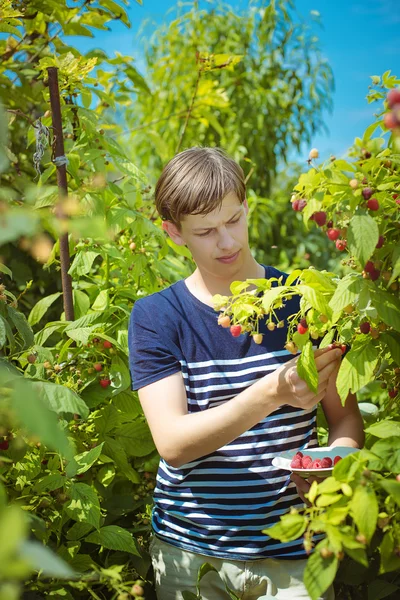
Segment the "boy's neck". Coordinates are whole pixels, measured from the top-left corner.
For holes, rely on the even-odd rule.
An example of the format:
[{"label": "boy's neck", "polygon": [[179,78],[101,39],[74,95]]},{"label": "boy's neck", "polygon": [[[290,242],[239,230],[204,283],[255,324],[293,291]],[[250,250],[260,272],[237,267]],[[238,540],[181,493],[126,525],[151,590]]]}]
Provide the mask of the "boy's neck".
[{"label": "boy's neck", "polygon": [[[228,296],[231,295],[230,286],[233,281],[243,281],[247,279],[260,279],[265,277],[265,268],[257,262],[251,255],[251,259],[247,265],[227,279],[214,276],[208,272],[203,274],[198,267],[185,281],[190,292],[201,301],[209,306],[213,306],[212,299],[214,295],[219,294]],[[248,288],[251,290],[253,286]]]}]

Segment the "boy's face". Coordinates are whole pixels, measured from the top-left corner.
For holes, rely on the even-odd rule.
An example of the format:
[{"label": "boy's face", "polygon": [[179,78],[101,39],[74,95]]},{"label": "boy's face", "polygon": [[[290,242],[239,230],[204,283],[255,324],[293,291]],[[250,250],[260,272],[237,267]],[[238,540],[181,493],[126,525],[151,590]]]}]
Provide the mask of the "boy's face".
[{"label": "boy's face", "polygon": [[246,216],[248,212],[247,200],[242,205],[234,192],[231,192],[224,197],[220,208],[206,215],[186,215],[181,222],[181,231],[171,222],[163,222],[163,228],[178,245],[186,245],[190,251],[195,262],[202,273],[218,277],[226,278],[239,271],[248,258],[250,252],[248,244],[248,230]]}]

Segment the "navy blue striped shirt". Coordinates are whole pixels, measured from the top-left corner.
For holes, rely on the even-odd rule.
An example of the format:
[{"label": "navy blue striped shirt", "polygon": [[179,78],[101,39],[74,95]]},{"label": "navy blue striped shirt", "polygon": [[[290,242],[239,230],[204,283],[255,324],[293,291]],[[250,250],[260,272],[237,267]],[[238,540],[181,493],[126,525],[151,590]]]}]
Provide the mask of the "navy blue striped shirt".
[{"label": "navy blue striped shirt", "polygon": [[[303,504],[287,472],[274,467],[271,461],[279,452],[317,446],[316,427],[316,408],[304,411],[283,404],[280,408],[219,450],[175,469],[161,458],[154,493],[152,524],[155,534],[165,541],[184,549],[201,554],[236,560],[262,559],[268,557],[293,559],[306,557],[301,539],[287,543],[281,543],[264,534],[262,530],[278,522],[280,517],[292,507],[302,508]],[[212,408],[230,400],[258,380],[293,357],[284,348],[287,332],[286,327],[269,332],[264,321],[260,323],[260,332],[264,334],[262,345],[257,345],[247,333],[233,339],[230,332],[217,324],[218,313],[195,297],[182,280],[161,291],[135,302],[129,325],[129,348],[132,389],[136,390],[178,372],[182,373],[187,395],[188,412],[192,413]],[[285,319],[299,309],[299,297],[295,296],[277,311],[278,319]],[[272,267],[265,267],[266,278],[283,276],[283,283],[288,275]],[[153,400],[162,403],[162,396]]]}]

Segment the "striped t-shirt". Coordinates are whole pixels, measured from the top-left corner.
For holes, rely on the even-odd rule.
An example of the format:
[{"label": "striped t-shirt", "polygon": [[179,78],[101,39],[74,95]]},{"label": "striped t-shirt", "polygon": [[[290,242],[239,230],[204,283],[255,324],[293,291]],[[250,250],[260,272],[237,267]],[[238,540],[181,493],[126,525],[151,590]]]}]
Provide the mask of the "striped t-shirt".
[{"label": "striped t-shirt", "polygon": [[[281,544],[261,531],[279,521],[280,516],[294,507],[302,508],[303,504],[288,473],[273,466],[272,458],[281,452],[316,446],[316,409],[300,410],[287,405],[281,407],[234,440],[212,453],[176,468],[161,458],[157,475],[152,522],[154,533],[165,541],[188,551],[235,560],[251,560],[271,557],[292,559],[306,557],[301,539]],[[235,338],[217,323],[218,313],[195,297],[182,280],[161,291],[136,301],[129,324],[129,346],[132,389],[136,390],[177,372],[182,373],[187,395],[188,413],[211,409],[230,400],[249,386],[293,357],[285,349],[286,327],[269,332],[265,323],[260,323],[260,332],[264,334],[262,345],[257,345],[247,333]],[[298,311],[299,297],[295,296],[276,313],[281,320]],[[288,276],[272,267],[265,267],[266,278],[283,276],[283,283]],[[163,397],[155,397],[154,402],[163,402]]]}]

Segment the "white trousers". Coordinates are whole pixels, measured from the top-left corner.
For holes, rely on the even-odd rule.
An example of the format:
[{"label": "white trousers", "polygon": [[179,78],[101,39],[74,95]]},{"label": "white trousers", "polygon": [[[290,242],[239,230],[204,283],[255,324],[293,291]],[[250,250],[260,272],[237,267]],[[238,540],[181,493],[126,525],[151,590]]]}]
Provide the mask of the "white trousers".
[{"label": "white trousers", "polygon": [[[226,589],[226,585],[242,600],[311,600],[303,582],[303,573],[307,560],[284,560],[272,558],[250,561],[241,561],[215,558],[186,551],[165,542],[154,536],[150,543],[150,552],[154,573],[157,596],[158,600],[184,600],[182,592],[189,591],[196,595],[196,587],[199,567],[204,563],[208,562],[217,569],[218,573],[211,571],[204,576],[200,583],[201,600],[229,600],[229,595]],[[334,592],[332,587],[318,600],[334,600]]]}]

